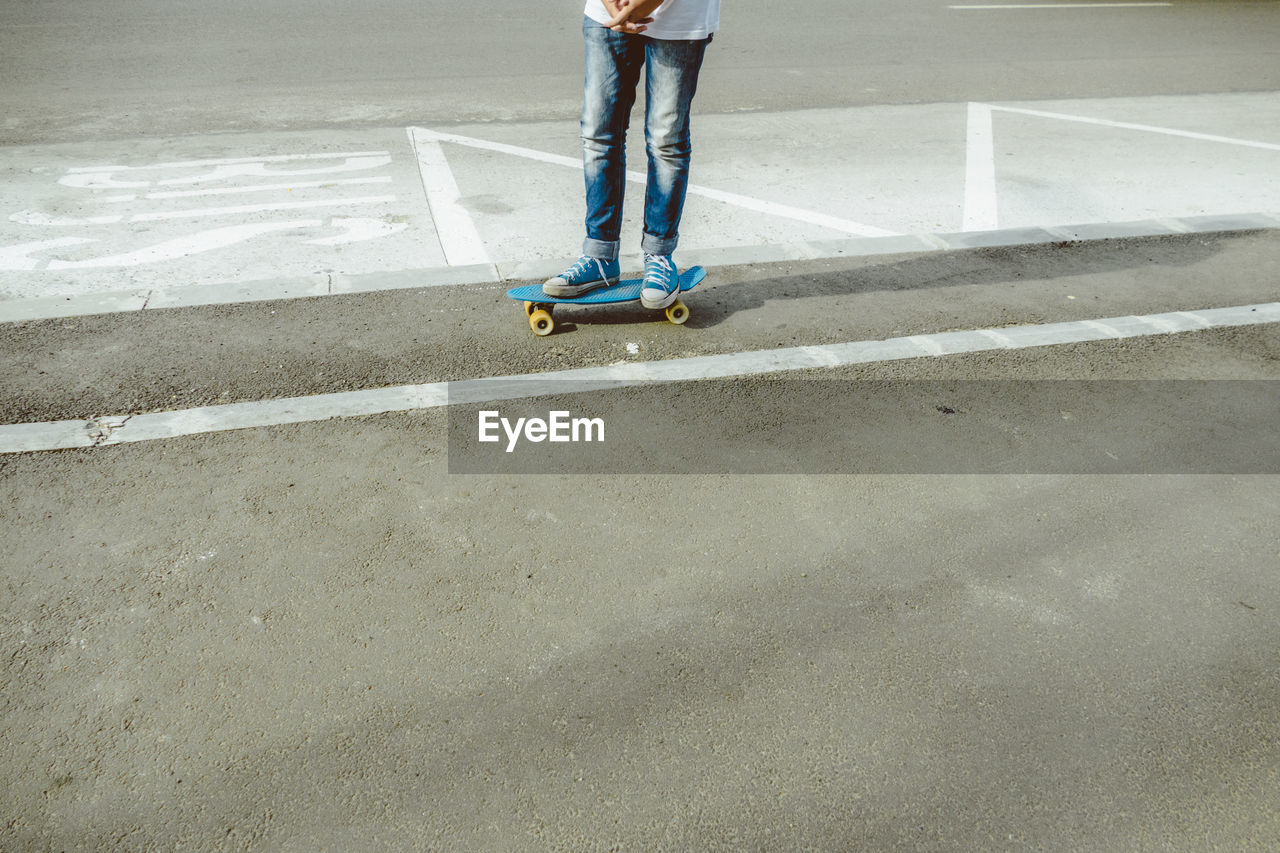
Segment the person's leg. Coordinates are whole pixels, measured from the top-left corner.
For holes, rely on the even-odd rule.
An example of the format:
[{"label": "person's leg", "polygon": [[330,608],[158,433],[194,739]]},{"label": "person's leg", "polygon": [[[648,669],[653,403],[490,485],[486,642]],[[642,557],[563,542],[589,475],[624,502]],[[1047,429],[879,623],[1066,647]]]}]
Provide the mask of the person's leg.
[{"label": "person's leg", "polygon": [[690,111],[706,47],[709,39],[695,41],[649,40],[647,58],[645,131],[648,165],[642,246],[645,256],[645,282],[641,295],[641,303],[648,308],[666,308],[678,298],[678,271],[670,256],[674,253],[687,190],[691,154]]},{"label": "person's leg", "polygon": [[544,283],[544,292],[551,296],[572,297],[617,282],[619,277],[618,255],[626,177],[625,146],[628,124],[645,58],[644,40],[639,37],[617,33],[584,16],[585,69],[584,96],[581,126],[586,203],[586,235],[580,260],[559,276]]},{"label": "person's leg", "polygon": [[587,210],[584,254],[611,259],[617,257],[626,180],[625,146],[629,121],[645,59],[645,40],[640,37],[616,33],[588,19],[584,24],[584,37],[586,44],[586,72],[581,130]]},{"label": "person's leg", "polygon": [[690,112],[706,47],[710,39],[694,41],[673,41],[650,39],[647,47],[646,106],[645,130],[648,165],[642,248],[648,254],[669,255],[674,252],[687,189],[691,153]]}]

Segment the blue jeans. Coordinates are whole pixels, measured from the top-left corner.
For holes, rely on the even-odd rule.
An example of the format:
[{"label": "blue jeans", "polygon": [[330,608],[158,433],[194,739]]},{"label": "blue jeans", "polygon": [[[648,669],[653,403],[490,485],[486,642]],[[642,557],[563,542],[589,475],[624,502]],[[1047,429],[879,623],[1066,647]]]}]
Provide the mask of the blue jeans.
[{"label": "blue jeans", "polygon": [[584,106],[581,120],[587,208],[584,255],[611,260],[618,256],[626,179],[625,140],[641,71],[646,71],[645,135],[648,164],[642,248],[646,253],[668,255],[675,251],[687,187],[691,153],[690,110],[705,49],[712,39],[692,41],[662,40],[613,32],[587,17],[583,21],[586,61]]}]

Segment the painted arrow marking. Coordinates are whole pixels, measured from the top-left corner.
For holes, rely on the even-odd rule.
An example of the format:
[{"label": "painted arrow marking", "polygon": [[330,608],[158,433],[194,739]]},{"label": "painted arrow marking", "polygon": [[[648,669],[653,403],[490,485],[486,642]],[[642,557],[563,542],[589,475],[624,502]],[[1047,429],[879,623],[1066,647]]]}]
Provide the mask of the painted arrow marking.
[{"label": "painted arrow marking", "polygon": [[48,269],[55,270],[88,269],[135,266],[180,258],[233,245],[267,233],[321,226],[322,222],[318,220],[297,220],[288,222],[248,224],[211,229],[171,240],[131,252],[77,261],[54,260],[49,262]]},{"label": "painted arrow marking", "polygon": [[55,239],[23,243],[7,247],[0,247],[0,270],[13,271],[30,271],[39,269],[43,261],[29,256],[33,253],[45,250],[83,244],[97,241],[93,239],[77,237],[65,237]]},{"label": "painted arrow marking", "polygon": [[306,241],[309,245],[330,246],[343,245],[376,239],[400,232],[408,228],[408,223],[390,223],[382,220],[369,218],[334,218],[328,223],[333,227],[346,229],[344,233],[329,237]]}]

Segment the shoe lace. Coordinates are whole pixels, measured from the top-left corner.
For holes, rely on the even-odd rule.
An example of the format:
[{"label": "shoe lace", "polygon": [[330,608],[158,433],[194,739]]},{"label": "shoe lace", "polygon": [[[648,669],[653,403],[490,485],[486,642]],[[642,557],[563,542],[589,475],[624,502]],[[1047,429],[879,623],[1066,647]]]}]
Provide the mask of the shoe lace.
[{"label": "shoe lace", "polygon": [[659,284],[663,289],[667,289],[669,278],[669,273],[675,270],[674,264],[669,257],[647,254],[645,258],[646,264],[646,273],[644,279],[645,284]]}]

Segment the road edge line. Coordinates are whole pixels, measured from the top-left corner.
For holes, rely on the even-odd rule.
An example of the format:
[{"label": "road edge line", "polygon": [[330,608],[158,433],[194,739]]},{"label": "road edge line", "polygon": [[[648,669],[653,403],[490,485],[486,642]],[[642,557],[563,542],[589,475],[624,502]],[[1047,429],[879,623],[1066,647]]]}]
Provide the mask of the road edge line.
[{"label": "road edge line", "polygon": [[244,429],[446,407],[452,403],[492,402],[563,392],[566,380],[581,383],[581,390],[615,388],[657,381],[673,382],[735,377],[980,352],[1179,334],[1210,329],[1280,323],[1280,301],[1222,308],[950,332],[875,340],[722,354],[528,374],[420,384],[219,405],[180,410],[69,421],[0,425],[0,454],[100,447]]}]

